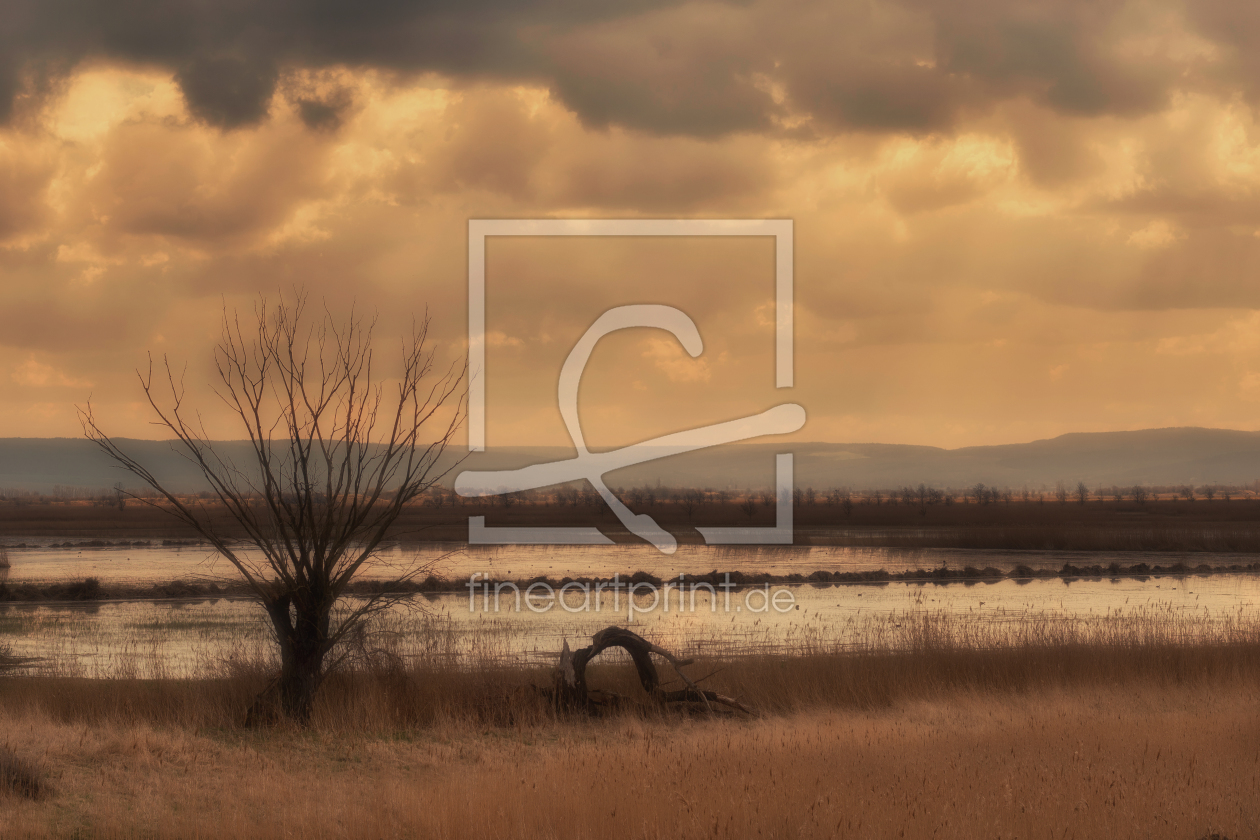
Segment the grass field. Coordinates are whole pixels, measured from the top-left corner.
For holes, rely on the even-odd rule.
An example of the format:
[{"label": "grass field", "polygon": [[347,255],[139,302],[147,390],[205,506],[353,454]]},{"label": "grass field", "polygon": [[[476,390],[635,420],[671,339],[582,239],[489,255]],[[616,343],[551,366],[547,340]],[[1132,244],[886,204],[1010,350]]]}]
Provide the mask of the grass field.
[{"label": "grass field", "polygon": [[[897,640],[873,638],[868,650],[845,654],[802,646],[800,654],[700,661],[691,670],[708,687],[742,697],[758,715],[711,719],[701,710],[669,713],[639,704],[602,719],[556,717],[538,690],[551,681],[547,668],[498,666],[451,668],[433,659],[381,657],[328,680],[311,731],[243,729],[240,714],[268,677],[261,657],[200,680],[89,680],[53,676],[0,678],[0,730],[14,760],[38,773],[47,791],[37,798],[0,793],[0,837],[620,837],[1205,838],[1215,833],[1231,840],[1260,837],[1260,636],[1255,622],[1212,623],[1172,618],[1071,629],[1046,625],[990,627],[928,616]],[[633,673],[624,660],[591,667],[592,685],[639,697]]]},{"label": "grass field", "polygon": [[7,743],[42,767],[51,791],[37,802],[8,796],[0,813],[0,834],[6,837],[415,837],[492,838],[689,837],[1202,838],[1216,833],[1234,839],[1260,837],[1260,729],[1255,682],[1229,681],[1194,685],[1099,687],[1003,694],[963,691],[871,709],[822,708],[754,720],[646,719],[629,715],[606,721],[539,722],[493,727],[455,716],[421,730],[379,736],[350,732],[253,732],[108,721],[86,726],[38,712],[0,712]]}]

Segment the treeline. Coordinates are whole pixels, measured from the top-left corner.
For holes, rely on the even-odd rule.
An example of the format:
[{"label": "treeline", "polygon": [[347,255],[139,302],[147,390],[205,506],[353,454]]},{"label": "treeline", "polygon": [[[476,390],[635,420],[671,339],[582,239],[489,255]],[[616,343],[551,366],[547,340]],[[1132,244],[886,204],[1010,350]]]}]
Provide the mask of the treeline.
[{"label": "treeline", "polygon": [[[794,488],[792,500],[795,506],[828,505],[848,512],[856,505],[904,505],[924,508],[934,505],[975,504],[1086,504],[1092,502],[1145,502],[1169,499],[1219,501],[1260,497],[1260,480],[1246,485],[1115,485],[1090,487],[1082,480],[1073,485],[1061,481],[1052,488],[1044,486],[1034,489],[990,486],[980,483],[963,488],[924,485],[858,490],[847,488]],[[681,488],[647,487],[613,488],[615,494],[632,507],[675,506],[690,512],[698,507],[736,505],[751,516],[757,507],[774,507],[777,498],[769,491]],[[596,507],[604,504],[595,489],[566,486],[477,497],[461,497],[448,487],[433,487],[419,500],[422,505],[434,507],[473,505],[510,508],[518,505],[557,507]]]},{"label": "treeline", "polygon": [[[925,508],[934,505],[973,504],[1049,503],[1134,502],[1141,505],[1154,500],[1219,501],[1260,498],[1260,479],[1245,485],[1212,484],[1192,485],[1115,485],[1090,487],[1084,482],[1059,482],[1053,487],[999,487],[978,483],[965,487],[904,486],[869,489],[796,487],[792,499],[795,506],[833,506],[848,512],[856,505],[905,505]],[[613,487],[614,494],[632,507],[674,506],[690,513],[702,507],[735,505],[751,516],[758,507],[772,508],[776,503],[775,494],[766,490],[669,487],[668,486]],[[600,507],[605,503],[592,487],[567,486],[476,497],[461,497],[450,487],[434,486],[416,500],[416,504],[427,507],[490,506],[508,508],[519,506],[570,507]],[[109,489],[58,485],[49,493],[0,487],[0,502],[14,505],[71,503],[123,508],[132,500],[157,500],[158,494],[150,488],[125,488],[120,483]],[[212,493],[181,494],[207,503],[217,500]]]},{"label": "treeline", "polygon": [[[160,495],[151,488],[124,488],[120,482],[111,488],[89,487],[66,485],[54,485],[50,493],[19,488],[0,488],[0,502],[18,506],[24,505],[75,504],[124,508],[129,500],[156,500]],[[212,498],[210,493],[197,494],[202,498]]]}]

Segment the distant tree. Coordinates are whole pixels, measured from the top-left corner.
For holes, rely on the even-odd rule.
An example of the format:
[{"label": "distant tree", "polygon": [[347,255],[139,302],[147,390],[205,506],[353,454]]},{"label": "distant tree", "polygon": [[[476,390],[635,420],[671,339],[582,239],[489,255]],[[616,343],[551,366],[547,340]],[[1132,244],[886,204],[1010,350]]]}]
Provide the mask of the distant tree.
[{"label": "distant tree", "polygon": [[739,510],[742,512],[751,520],[755,514],[757,508],[755,499],[750,495],[743,500],[739,506]]},{"label": "distant tree", "polygon": [[703,500],[703,495],[700,491],[693,489],[689,489],[682,494],[681,503],[690,521],[694,512],[701,504]]},{"label": "distant tree", "polygon": [[987,504],[988,496],[986,488],[984,484],[979,482],[970,489],[972,494],[976,500],[977,504]]},{"label": "distant tree", "polygon": [[1079,505],[1085,505],[1089,497],[1090,493],[1089,489],[1083,481],[1077,483],[1076,491],[1076,495]]},{"label": "distant tree", "polygon": [[1055,495],[1056,500],[1061,504],[1066,504],[1069,494],[1066,486],[1062,481],[1056,482]]},{"label": "distant tree", "polygon": [[853,505],[850,491],[845,489],[840,492],[840,505],[847,519],[852,513]]},{"label": "distant tree", "polygon": [[1118,486],[1113,485],[1110,492],[1115,502],[1119,503],[1123,501],[1124,494],[1124,490]]},{"label": "distant tree", "polygon": [[1204,485],[1201,489],[1201,491],[1206,500],[1210,502],[1214,500],[1214,498],[1217,493],[1217,488],[1213,485]]},{"label": "distant tree", "polygon": [[1134,501],[1135,502],[1140,505],[1145,503],[1148,497],[1148,493],[1146,489],[1140,485],[1136,485],[1131,489],[1130,493]]},{"label": "distant tree", "polygon": [[1181,487],[1180,492],[1180,496],[1188,501],[1192,502],[1195,501],[1195,492],[1192,486],[1186,485]]}]

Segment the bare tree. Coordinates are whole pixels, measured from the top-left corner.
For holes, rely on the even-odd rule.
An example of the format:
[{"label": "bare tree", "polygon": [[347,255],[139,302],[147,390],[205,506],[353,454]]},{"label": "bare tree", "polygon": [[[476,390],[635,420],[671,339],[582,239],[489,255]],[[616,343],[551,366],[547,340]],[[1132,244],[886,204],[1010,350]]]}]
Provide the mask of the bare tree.
[{"label": "bare tree", "polygon": [[1130,490],[1133,500],[1138,504],[1144,504],[1149,495],[1146,489],[1140,485],[1136,485]]},{"label": "bare tree", "polygon": [[1200,490],[1207,501],[1212,502],[1217,492],[1217,488],[1213,485],[1204,485]]},{"label": "bare tree", "polygon": [[1088,500],[1090,493],[1089,489],[1083,481],[1078,481],[1075,493],[1077,500],[1080,505],[1085,505]]},{"label": "bare tree", "polygon": [[[165,384],[155,383],[153,365],[137,377],[158,422],[175,436],[174,446],[201,471],[219,508],[245,536],[241,543],[230,538],[202,500],[177,495],[101,430],[90,403],[79,411],[85,434],[113,459],[157,492],[153,504],[195,530],[235,567],[267,612],[280,650],[281,672],[274,685],[284,715],[308,724],[315,695],[328,669],[328,655],[363,619],[385,605],[381,595],[338,605],[351,583],[386,540],[404,507],[443,477],[436,464],[463,419],[462,368],[434,371],[434,356],[426,341],[430,323],[427,316],[402,345],[402,370],[390,380],[389,398],[382,382],[373,378],[372,327],[353,315],[339,323],[328,313],[313,322],[306,318],[306,294],[298,292],[270,307],[264,299],[255,306],[256,324],[243,331],[238,314],[224,310],[222,338],[214,353],[218,376],[214,391],[240,420],[250,444],[248,468],[238,466],[211,442],[199,414],[187,407],[184,385],[164,357]],[[426,567],[417,563],[396,571],[395,584],[408,580]]]}]

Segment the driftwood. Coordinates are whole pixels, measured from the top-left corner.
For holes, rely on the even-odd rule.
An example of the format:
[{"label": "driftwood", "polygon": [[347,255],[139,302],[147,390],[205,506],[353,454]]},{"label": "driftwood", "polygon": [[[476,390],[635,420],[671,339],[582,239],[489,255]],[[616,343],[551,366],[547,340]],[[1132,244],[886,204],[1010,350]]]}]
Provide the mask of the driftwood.
[{"label": "driftwood", "polygon": [[[631,657],[641,684],[652,702],[661,705],[672,703],[701,703],[707,711],[714,712],[714,704],[750,714],[752,710],[736,699],[700,687],[681,669],[695,660],[677,657],[633,632],[616,626],[610,626],[592,635],[592,645],[572,652],[565,640],[555,678],[555,702],[558,709],[594,713],[607,706],[616,704],[624,698],[589,688],[586,679],[586,667],[595,656],[611,647],[619,647],[627,651]],[[670,691],[661,688],[659,675],[650,654],[655,654],[670,663],[687,688]]]}]

